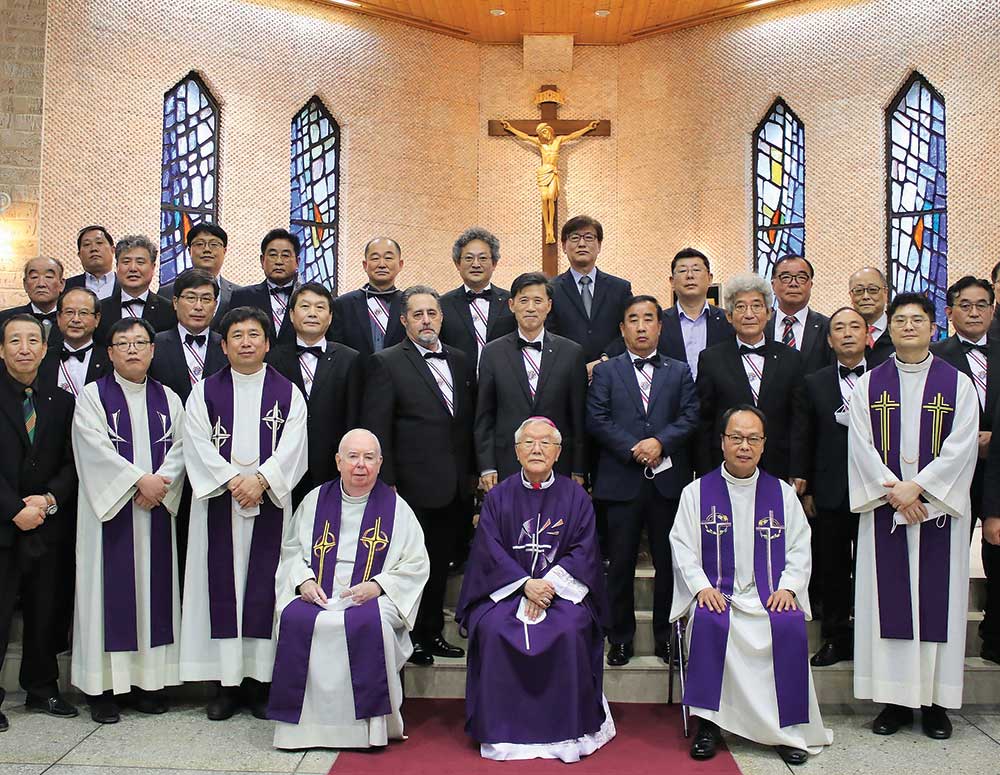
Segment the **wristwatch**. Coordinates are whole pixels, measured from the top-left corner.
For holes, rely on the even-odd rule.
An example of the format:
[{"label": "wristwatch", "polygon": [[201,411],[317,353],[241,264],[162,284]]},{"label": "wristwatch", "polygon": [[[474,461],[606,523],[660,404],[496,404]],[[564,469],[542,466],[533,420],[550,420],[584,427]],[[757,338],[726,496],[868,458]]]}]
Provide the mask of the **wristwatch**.
[{"label": "wristwatch", "polygon": [[44,497],[46,498],[47,506],[44,513],[48,516],[54,515],[58,510],[58,505],[54,496],[50,493],[45,493]]}]

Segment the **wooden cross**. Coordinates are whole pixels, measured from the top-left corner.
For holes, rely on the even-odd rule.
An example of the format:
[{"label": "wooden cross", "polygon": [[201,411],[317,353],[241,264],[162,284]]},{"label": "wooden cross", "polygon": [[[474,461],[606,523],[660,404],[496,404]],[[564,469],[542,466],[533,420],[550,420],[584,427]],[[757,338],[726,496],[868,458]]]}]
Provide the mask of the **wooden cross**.
[{"label": "wooden cross", "polygon": [[[588,120],[564,120],[557,117],[558,106],[564,101],[554,84],[546,84],[541,86],[534,100],[540,111],[540,117],[536,119],[511,120],[507,122],[513,129],[536,138],[538,125],[542,123],[548,124],[556,136],[563,136],[586,129],[592,122]],[[546,242],[545,226],[543,222],[542,241],[542,249],[543,271],[549,276],[557,275],[558,259],[558,242]],[[488,135],[496,137],[511,136],[501,119],[488,121]],[[599,120],[596,126],[588,132],[588,136],[611,136],[611,124],[609,120]],[[557,224],[557,214],[553,209],[552,220],[553,224]]]}]

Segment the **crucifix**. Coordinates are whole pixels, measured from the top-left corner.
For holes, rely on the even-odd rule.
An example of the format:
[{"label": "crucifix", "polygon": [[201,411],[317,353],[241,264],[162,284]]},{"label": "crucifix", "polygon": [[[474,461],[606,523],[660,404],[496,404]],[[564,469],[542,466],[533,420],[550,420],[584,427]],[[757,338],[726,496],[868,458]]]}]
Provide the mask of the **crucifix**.
[{"label": "crucifix", "polygon": [[542,258],[544,273],[550,276],[557,274],[558,246],[556,239],[557,207],[559,192],[558,160],[560,148],[563,142],[576,140],[588,133],[592,136],[610,136],[611,125],[609,120],[563,120],[557,118],[558,106],[564,101],[555,84],[546,84],[541,86],[534,100],[540,111],[540,120],[489,120],[488,125],[488,136],[505,136],[509,133],[521,140],[534,146],[541,156],[541,163],[536,172],[536,181],[541,199],[543,220]]},{"label": "crucifix", "polygon": [[319,569],[317,583],[322,587],[324,573],[325,557],[328,552],[336,547],[336,540],[331,530],[330,520],[326,520],[324,525],[323,534],[313,546],[314,555],[319,558]]},{"label": "crucifix", "polygon": [[371,570],[376,552],[385,550],[388,544],[388,537],[385,532],[381,532],[381,516],[376,517],[375,526],[370,528],[364,532],[360,540],[363,545],[368,548],[368,554],[366,566],[363,577],[363,581],[367,582],[370,577]]}]

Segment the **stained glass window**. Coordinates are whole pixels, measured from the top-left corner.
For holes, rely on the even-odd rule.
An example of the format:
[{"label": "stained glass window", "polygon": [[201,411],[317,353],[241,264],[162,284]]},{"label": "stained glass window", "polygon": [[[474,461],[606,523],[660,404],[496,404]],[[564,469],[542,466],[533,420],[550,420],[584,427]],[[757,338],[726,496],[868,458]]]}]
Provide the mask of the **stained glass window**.
[{"label": "stained glass window", "polygon": [[755,218],[754,227],[754,269],[764,277],[770,278],[774,265],[779,258],[787,254],[804,255],[805,228],[804,223],[804,196],[805,164],[803,123],[780,97],[754,131],[753,202]]},{"label": "stained glass window", "polygon": [[944,99],[921,74],[914,72],[887,109],[886,126],[887,137],[888,275],[891,290],[895,293],[909,291],[924,293],[935,303],[940,336],[947,336],[947,320],[945,312],[947,281],[947,201],[945,119]]},{"label": "stained glass window", "polygon": [[161,193],[160,266],[160,284],[170,282],[182,271],[190,266],[186,245],[186,236],[191,227],[202,221],[217,221],[218,147],[219,108],[216,101],[196,72],[192,72],[164,94]]},{"label": "stained glass window", "polygon": [[319,282],[337,294],[337,252],[338,232],[340,133],[339,126],[319,98],[314,96],[293,119],[291,127],[291,200],[290,229],[301,239],[302,251],[300,256],[299,275],[302,280]]}]

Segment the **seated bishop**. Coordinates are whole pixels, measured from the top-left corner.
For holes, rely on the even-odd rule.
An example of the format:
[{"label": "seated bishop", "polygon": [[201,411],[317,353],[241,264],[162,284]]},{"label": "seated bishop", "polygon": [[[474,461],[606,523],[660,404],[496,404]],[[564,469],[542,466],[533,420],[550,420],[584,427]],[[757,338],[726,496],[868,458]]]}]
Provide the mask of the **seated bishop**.
[{"label": "seated bishop", "polygon": [[515,447],[521,470],[490,490],[484,502],[456,612],[456,619],[469,636],[469,652],[466,691],[466,732],[480,743],[481,756],[496,760],[555,758],[571,763],[599,749],[615,736],[615,728],[603,690],[603,638],[607,606],[603,574],[595,533],[594,510],[585,490],[570,478],[552,472],[561,448],[562,434],[548,418],[530,417],[515,431]]},{"label": "seated bishop", "polygon": [[671,621],[687,616],[688,669],[683,702],[700,721],[690,752],[693,759],[708,759],[715,755],[722,729],[764,745],[774,746],[785,763],[798,766],[832,742],[832,732],[823,727],[809,664],[806,619],[811,618],[808,589],[811,568],[810,529],[793,488],[757,467],[766,441],[766,419],[759,410],[745,404],[726,411],[722,421],[723,465],[684,488],[670,539],[674,559],[675,581]]},{"label": "seated bishop", "polygon": [[395,491],[377,478],[383,461],[378,439],[367,430],[355,429],[343,436],[335,460],[341,476],[308,492],[283,533],[281,561],[276,579],[279,632],[268,716],[277,722],[273,744],[279,749],[385,747],[389,739],[403,738],[401,670],[413,649],[410,636],[430,566],[421,528],[413,511]]}]

